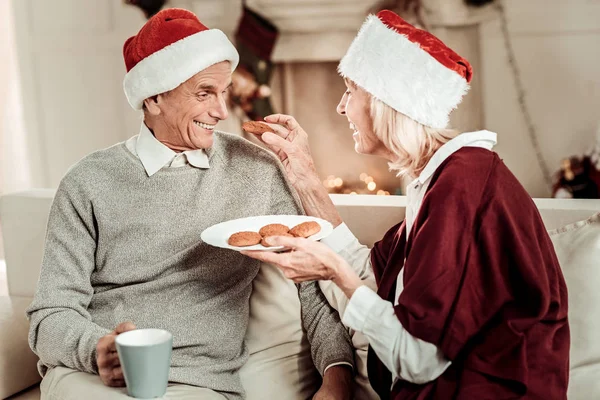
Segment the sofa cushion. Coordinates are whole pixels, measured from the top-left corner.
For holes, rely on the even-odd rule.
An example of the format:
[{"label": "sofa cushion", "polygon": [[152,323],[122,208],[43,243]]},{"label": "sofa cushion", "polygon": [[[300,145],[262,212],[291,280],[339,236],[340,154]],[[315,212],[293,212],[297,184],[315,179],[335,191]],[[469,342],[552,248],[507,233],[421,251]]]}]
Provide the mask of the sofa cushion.
[{"label": "sofa cushion", "polygon": [[597,362],[593,364],[584,366],[580,366],[570,371],[570,379],[568,393],[568,400],[589,400],[598,399],[600,395],[600,363]]},{"label": "sofa cushion", "polygon": [[25,315],[25,310],[32,300],[30,297],[0,296],[0,398],[5,398],[29,387],[39,382],[41,378],[37,370],[37,358],[30,349],[27,341],[29,325]]},{"label": "sofa cushion", "polygon": [[600,292],[597,287],[600,282],[600,212],[584,221],[577,222],[549,232],[552,241],[567,284],[569,300],[569,322],[571,334],[569,400],[591,399],[591,393],[597,393],[600,388],[600,325]]},{"label": "sofa cushion", "polygon": [[321,379],[313,364],[309,344],[303,332],[299,297],[297,288],[293,282],[285,278],[279,270],[271,265],[263,264],[253,283],[253,291],[250,300],[250,318],[246,338],[250,354],[249,360],[242,368],[240,372],[243,385],[247,393],[247,400],[272,399],[309,399],[319,387]]},{"label": "sofa cushion", "polygon": [[47,221],[55,190],[47,189],[38,189],[25,192],[0,196],[0,227],[2,231],[7,269],[8,289],[10,295],[31,297],[34,295],[40,271],[42,259]]},{"label": "sofa cushion", "polygon": [[40,386],[37,384],[30,388],[17,394],[13,396],[6,400],[40,400],[41,396]]}]

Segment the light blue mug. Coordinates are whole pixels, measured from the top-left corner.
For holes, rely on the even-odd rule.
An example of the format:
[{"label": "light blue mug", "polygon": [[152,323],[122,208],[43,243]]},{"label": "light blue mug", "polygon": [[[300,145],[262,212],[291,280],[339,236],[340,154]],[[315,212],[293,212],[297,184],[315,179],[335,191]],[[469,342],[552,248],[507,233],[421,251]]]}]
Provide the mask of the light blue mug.
[{"label": "light blue mug", "polygon": [[161,397],[165,395],[167,389],[171,359],[173,337],[170,332],[160,329],[137,329],[117,335],[116,345],[128,392],[131,397],[146,399]]}]

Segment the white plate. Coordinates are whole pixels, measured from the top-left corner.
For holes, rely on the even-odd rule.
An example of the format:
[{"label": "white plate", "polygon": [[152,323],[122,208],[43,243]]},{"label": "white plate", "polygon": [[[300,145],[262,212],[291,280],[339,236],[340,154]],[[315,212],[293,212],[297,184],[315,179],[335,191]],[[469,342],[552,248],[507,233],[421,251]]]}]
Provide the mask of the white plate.
[{"label": "white plate", "polygon": [[278,223],[288,226],[290,229],[303,222],[312,221],[318,222],[322,229],[317,233],[308,238],[312,240],[319,240],[329,235],[333,231],[333,227],[329,222],[319,218],[307,216],[295,215],[268,215],[266,216],[256,216],[227,221],[212,226],[204,230],[201,234],[201,238],[204,242],[213,246],[230,249],[238,251],[243,250],[255,250],[276,251],[285,248],[281,246],[265,247],[260,244],[252,246],[242,247],[232,246],[228,244],[229,237],[234,233],[242,231],[252,231],[257,232],[264,226],[269,224]]}]

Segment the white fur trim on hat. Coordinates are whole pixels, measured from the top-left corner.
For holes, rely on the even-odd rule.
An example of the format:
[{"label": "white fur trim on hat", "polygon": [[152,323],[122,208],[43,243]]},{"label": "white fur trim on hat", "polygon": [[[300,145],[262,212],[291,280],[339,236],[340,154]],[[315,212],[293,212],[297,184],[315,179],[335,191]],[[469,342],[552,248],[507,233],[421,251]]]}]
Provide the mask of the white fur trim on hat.
[{"label": "white fur trim on hat", "polygon": [[138,62],[125,76],[123,83],[124,91],[130,105],[137,110],[141,109],[145,99],[174,89],[199,72],[217,63],[230,60],[232,72],[237,66],[239,61],[239,55],[236,49],[223,32],[217,29],[211,29],[196,33],[167,46]]},{"label": "white fur trim on hat", "polygon": [[341,75],[353,81],[372,95],[398,111],[422,124],[435,128],[444,128],[448,126],[450,112],[458,106],[469,88],[468,82],[456,72],[444,66],[418,45],[412,42],[405,36],[388,27],[375,15],[370,15],[362,26],[350,47],[338,66],[338,70]]}]

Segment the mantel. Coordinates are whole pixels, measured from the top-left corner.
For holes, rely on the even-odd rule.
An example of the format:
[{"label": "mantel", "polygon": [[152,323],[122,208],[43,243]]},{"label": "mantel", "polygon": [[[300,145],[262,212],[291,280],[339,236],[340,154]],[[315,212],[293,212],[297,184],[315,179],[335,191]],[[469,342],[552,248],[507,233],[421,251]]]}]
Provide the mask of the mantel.
[{"label": "mantel", "polygon": [[[273,54],[273,61],[278,62],[316,62],[339,61],[347,49],[368,13],[382,2],[379,0],[246,0],[247,6],[272,22],[281,32]],[[475,8],[466,6],[463,0],[422,0],[426,18],[432,28],[448,26],[452,27],[477,24],[493,16],[493,6]],[[234,33],[241,13],[242,0],[171,0],[171,6],[189,7],[209,26],[221,29],[230,35]]]}]

